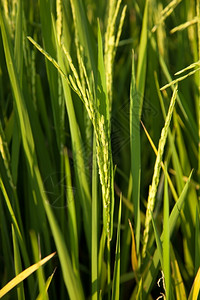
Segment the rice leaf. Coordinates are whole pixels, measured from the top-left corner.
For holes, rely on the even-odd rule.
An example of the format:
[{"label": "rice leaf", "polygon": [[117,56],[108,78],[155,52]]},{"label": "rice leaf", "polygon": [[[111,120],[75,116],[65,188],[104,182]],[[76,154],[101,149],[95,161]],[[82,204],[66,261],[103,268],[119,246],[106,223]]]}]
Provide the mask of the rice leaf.
[{"label": "rice leaf", "polygon": [[186,300],[187,298],[185,288],[178,263],[177,259],[176,258],[172,246],[171,248],[171,257],[172,275],[172,279],[174,282],[176,297],[177,300]]},{"label": "rice leaf", "polygon": [[142,98],[137,92],[135,78],[134,54],[133,51],[132,60],[132,72],[130,92],[130,137],[131,159],[131,169],[133,189],[132,194],[132,198],[134,209],[134,214],[136,238],[136,249],[137,255],[139,255],[140,237],[140,186],[141,168],[140,133],[139,127],[140,125],[141,112],[142,102]]},{"label": "rice leaf", "polygon": [[199,268],[194,280],[191,290],[189,295],[188,300],[197,300],[198,298],[200,287],[200,268]]},{"label": "rice leaf", "polygon": [[[179,216],[186,197],[190,181],[192,175],[192,171],[180,195],[178,200],[174,206],[172,210],[169,219],[170,237],[170,239],[173,233]],[[159,252],[157,248],[154,254],[152,261],[149,268],[149,271],[144,281],[145,291],[145,292],[147,295],[150,291],[155,281],[156,276],[158,272],[159,256]],[[161,239],[163,238],[161,234]]]},{"label": "rice leaf", "polygon": [[[13,241],[14,255],[15,273],[17,275],[22,272],[22,266],[20,254],[18,245],[17,238],[15,232],[14,226],[12,224],[12,231]],[[24,300],[25,298],[25,296],[23,282],[18,286],[17,291],[18,299],[20,300]]]},{"label": "rice leaf", "polygon": [[[35,261],[39,261],[41,258],[41,250],[39,244],[40,243],[39,236],[38,237],[38,241],[37,238],[36,233],[33,231],[31,231],[30,234],[31,242]],[[45,289],[45,278],[43,268],[39,268],[36,272],[37,272],[38,281],[39,285],[39,289],[40,293],[44,293]],[[44,294],[44,299],[47,300],[49,299],[48,294]]]},{"label": "rice leaf", "polygon": [[112,293],[112,300],[119,300],[120,298],[120,261],[120,235],[121,217],[121,209],[122,197],[120,197],[119,209],[118,214],[118,220],[117,235],[116,246],[115,257],[114,272],[113,276]]},{"label": "rice leaf", "polygon": [[98,300],[99,298],[99,279],[98,272],[99,268],[98,263],[98,231],[99,227],[98,225],[99,221],[98,212],[98,205],[97,184],[97,171],[96,144],[95,137],[94,135],[93,142],[93,159],[92,180],[92,241],[91,262],[92,262],[91,271],[92,296],[92,300]]},{"label": "rice leaf", "polygon": [[195,235],[195,272],[199,271],[198,270],[198,268],[200,264],[200,227],[199,214],[199,210],[197,206],[196,208],[196,218]]},{"label": "rice leaf", "polygon": [[46,294],[47,296],[47,292],[52,280],[56,270],[54,270],[54,271],[49,277],[46,282],[45,286],[45,290],[41,293],[40,293],[36,299],[37,300],[43,300],[45,296]]},{"label": "rice leaf", "polygon": [[131,220],[127,220],[129,221],[129,224],[131,231],[132,241],[131,254],[131,258],[132,268],[136,275],[137,278],[138,262],[136,250],[135,240],[134,233],[131,222],[130,221]]},{"label": "rice leaf", "polygon": [[165,290],[165,294],[167,299],[170,299],[172,292],[171,293],[170,280],[171,275],[170,268],[170,237],[169,228],[170,230],[169,223],[169,198],[168,193],[167,176],[165,175],[164,194],[164,205],[163,214],[164,218],[163,225],[163,270],[164,274]]},{"label": "rice leaf", "polygon": [[160,237],[158,231],[157,227],[155,223],[155,221],[153,217],[152,212],[151,214],[152,221],[155,237],[156,243],[158,252],[161,265],[162,269],[163,267],[163,249]]},{"label": "rice leaf", "polygon": [[2,297],[6,294],[13,288],[20,283],[34,272],[40,267],[44,264],[54,256],[56,252],[54,252],[41,260],[35,264],[31,266],[22,272],[20,273],[8,283],[0,290],[0,297]]}]

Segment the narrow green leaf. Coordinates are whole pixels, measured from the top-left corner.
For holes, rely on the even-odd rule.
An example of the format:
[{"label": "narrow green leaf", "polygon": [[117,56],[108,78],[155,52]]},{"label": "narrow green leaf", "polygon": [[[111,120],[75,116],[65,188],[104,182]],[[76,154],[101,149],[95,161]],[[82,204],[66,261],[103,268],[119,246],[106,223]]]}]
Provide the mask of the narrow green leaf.
[{"label": "narrow green leaf", "polygon": [[164,193],[164,204],[163,213],[164,217],[163,226],[163,270],[164,274],[165,290],[166,299],[171,299],[170,296],[171,292],[170,281],[171,274],[170,269],[170,244],[169,225],[169,203],[168,190],[167,175],[165,174]]},{"label": "narrow green leaf", "polygon": [[[187,193],[190,181],[192,175],[192,171],[186,183],[178,200],[174,206],[171,212],[169,219],[170,237],[171,237],[173,233],[179,216],[181,212],[182,207],[186,198]],[[149,271],[145,279],[144,278],[145,293],[148,294],[154,284],[156,276],[158,272],[159,260],[159,252],[157,248],[153,256],[152,262],[149,268]],[[162,240],[162,236],[161,234],[161,238]]]},{"label": "narrow green leaf", "polygon": [[196,207],[196,218],[195,235],[195,272],[196,274],[200,265],[200,223],[199,216],[200,216],[198,207]]},{"label": "narrow green leaf", "polygon": [[172,275],[172,279],[174,282],[176,297],[177,300],[186,300],[187,298],[185,288],[179,267],[178,262],[175,256],[172,246],[171,247],[171,257]]},{"label": "narrow green leaf", "polygon": [[131,255],[131,260],[132,268],[135,273],[136,278],[137,278],[138,262],[138,260],[136,250],[135,240],[134,233],[131,222],[130,221],[131,220],[127,220],[129,221],[129,224],[131,231],[132,240]]},{"label": "narrow green leaf", "polygon": [[34,272],[41,266],[47,262],[49,260],[55,255],[55,252],[46,257],[35,264],[31,266],[22,272],[20,273],[0,290],[0,298],[4,296],[6,294],[13,288],[20,283]]},{"label": "narrow green leaf", "polygon": [[200,266],[198,270],[198,271],[195,277],[191,290],[189,295],[188,300],[197,300],[198,298],[200,287]]},{"label": "narrow green leaf", "polygon": [[[35,261],[39,261],[41,257],[41,255],[39,247],[39,241],[37,239],[36,233],[33,231],[31,231],[30,234],[31,242]],[[43,268],[39,268],[36,272],[37,272],[37,276],[38,280],[39,288],[40,293],[43,293],[45,290],[45,279],[44,275]],[[48,300],[49,299],[48,294],[44,294],[44,300]],[[38,238],[39,240],[39,235]]]},{"label": "narrow green leaf", "polygon": [[132,60],[132,72],[130,92],[130,137],[131,159],[131,170],[133,186],[132,191],[132,198],[134,209],[134,218],[136,237],[136,249],[137,255],[139,255],[140,239],[140,188],[141,166],[141,161],[140,138],[140,123],[142,103],[142,98],[137,92],[135,78],[134,54],[134,53],[133,51]]},{"label": "narrow green leaf", "polygon": [[23,66],[23,26],[23,13],[22,4],[22,0],[19,0],[17,3],[17,9],[16,22],[16,26],[15,33],[16,31],[15,38],[15,42],[14,55],[16,62],[17,71],[19,75],[20,85],[22,85]]},{"label": "narrow green leaf", "polygon": [[72,264],[75,274],[78,274],[79,270],[79,266],[78,255],[79,252],[78,239],[77,225],[76,212],[75,201],[73,193],[73,188],[71,178],[71,173],[67,149],[64,149],[64,162],[65,166],[66,190],[66,203],[68,214],[68,221],[70,241],[70,248],[71,252]]},{"label": "narrow green leaf", "polygon": [[161,265],[162,269],[163,267],[163,249],[160,237],[158,231],[158,230],[153,217],[153,214],[151,213],[152,222],[155,236],[156,243],[159,257]]},{"label": "narrow green leaf", "polygon": [[[13,241],[14,255],[15,273],[17,275],[22,272],[22,266],[20,254],[18,244],[17,238],[15,232],[14,226],[12,224],[12,231]],[[18,287],[17,290],[18,300],[25,300],[24,287],[22,282]]]},{"label": "narrow green leaf", "polygon": [[87,18],[86,12],[84,8],[83,2],[79,0],[70,0],[71,5],[72,9],[73,17],[76,31],[81,44],[84,49],[85,54],[87,58],[88,62],[87,61],[88,70],[93,70],[95,78],[96,76],[96,56],[97,56],[94,38],[93,39],[93,34]]},{"label": "narrow green leaf", "polygon": [[92,296],[92,300],[98,300],[99,298],[99,290],[98,263],[98,239],[99,219],[100,221],[98,214],[98,197],[97,193],[98,187],[97,182],[98,184],[97,177],[97,169],[96,146],[95,135],[93,138],[93,158],[92,179],[92,241],[91,262],[92,262],[91,271]]},{"label": "narrow green leaf", "polygon": [[40,293],[36,299],[37,300],[43,300],[45,296],[49,295],[47,293],[47,292],[51,282],[55,273],[56,269],[55,269],[51,276],[50,275],[46,282],[45,286],[45,290],[41,293]]},{"label": "narrow green leaf", "polygon": [[120,261],[120,235],[121,217],[122,194],[120,198],[118,217],[118,222],[117,233],[116,248],[115,257],[114,272],[113,276],[112,293],[112,300],[119,300],[120,298]]}]

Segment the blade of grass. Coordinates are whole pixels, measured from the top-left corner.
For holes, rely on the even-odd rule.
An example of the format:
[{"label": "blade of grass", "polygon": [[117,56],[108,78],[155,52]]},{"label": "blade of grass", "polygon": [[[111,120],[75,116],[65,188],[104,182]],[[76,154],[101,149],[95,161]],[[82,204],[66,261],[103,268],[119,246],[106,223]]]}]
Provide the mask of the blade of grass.
[{"label": "blade of grass", "polygon": [[139,256],[140,236],[140,187],[141,167],[140,135],[139,124],[141,116],[142,98],[137,94],[135,78],[134,55],[133,51],[132,60],[132,75],[131,79],[130,98],[130,136],[131,158],[131,172],[133,185],[132,190],[132,198],[134,209],[134,219],[136,235],[136,252]]},{"label": "blade of grass", "polygon": [[198,271],[195,277],[191,290],[189,295],[188,300],[197,300],[198,298],[200,287],[200,266],[198,270]]},{"label": "blade of grass", "polygon": [[187,298],[185,288],[179,267],[178,263],[175,256],[172,246],[171,247],[171,257],[172,275],[172,279],[174,282],[176,297],[177,300],[186,300]]},{"label": "blade of grass", "polygon": [[145,257],[146,253],[147,241],[148,243],[149,228],[151,216],[150,215],[150,211],[153,211],[155,201],[155,197],[159,180],[160,171],[163,152],[167,137],[170,122],[175,104],[177,93],[177,85],[176,88],[175,88],[171,99],[170,104],[164,126],[161,133],[161,137],[159,141],[158,152],[154,168],[154,172],[152,182],[152,184],[149,189],[149,192],[147,205],[145,223],[145,227],[143,235],[144,242],[142,252],[142,256]]},{"label": "blade of grass", "polygon": [[[39,248],[39,244],[37,240],[36,233],[33,231],[31,231],[30,234],[31,242],[35,261],[39,261],[41,258],[41,250]],[[39,288],[40,293],[43,293],[45,290],[45,279],[44,275],[43,268],[40,268],[36,271],[37,273]],[[44,294],[44,300],[48,300],[49,299],[48,294]]]},{"label": "blade of grass", "polygon": [[[192,171],[180,195],[178,200],[174,206],[172,210],[169,219],[170,237],[170,239],[174,231],[175,227],[177,223],[178,218],[181,212],[182,207],[186,198],[190,181],[192,175]],[[149,272],[147,274],[146,278],[144,279],[145,295],[147,295],[149,294],[153,286],[158,272],[159,260],[159,253],[157,249],[156,250],[153,256],[152,261],[149,268]],[[161,238],[162,240],[162,236],[161,234]],[[146,300],[146,296],[145,297]]]},{"label": "blade of grass", "polygon": [[137,280],[137,278],[138,262],[136,250],[135,240],[134,233],[131,222],[130,221],[131,220],[127,220],[129,221],[129,224],[131,231],[132,240],[131,255],[131,262],[133,271],[135,274],[136,278]]},{"label": "blade of grass", "polygon": [[164,193],[164,203],[163,214],[164,218],[163,225],[163,269],[164,275],[165,289],[165,293],[166,299],[171,299],[172,295],[170,294],[172,294],[170,286],[170,279],[171,275],[170,268],[170,242],[169,223],[169,205],[168,188],[167,177],[165,173]]},{"label": "blade of grass", "polygon": [[63,278],[69,294],[70,299],[74,300],[77,299],[84,299],[84,295],[82,285],[80,279],[79,274],[75,274],[73,270],[69,253],[67,248],[62,234],[55,218],[51,209],[51,207],[46,196],[43,192],[43,183],[38,169],[36,167],[35,170],[35,176],[36,192],[38,196],[43,202],[48,219],[51,229],[55,242],[58,254],[61,264],[61,266],[63,274]]},{"label": "blade of grass", "polygon": [[120,298],[120,261],[120,235],[121,217],[121,211],[122,199],[122,195],[121,195],[119,204],[118,219],[117,235],[116,244],[115,258],[114,271],[113,277],[112,292],[112,300],[119,300]]},{"label": "blade of grass", "polygon": [[92,264],[91,268],[91,272],[92,276],[91,275],[92,291],[92,300],[98,300],[99,298],[99,285],[98,268],[99,270],[98,263],[98,231],[99,227],[98,206],[98,197],[97,192],[98,188],[97,181],[97,167],[96,148],[96,144],[95,137],[94,135],[93,142],[93,158],[92,179],[92,247],[91,256],[92,254],[91,260]]},{"label": "blade of grass", "polygon": [[[197,117],[198,127],[198,166],[197,173],[199,182],[200,180],[200,74],[198,74],[198,94],[197,98],[198,100],[197,105],[198,113]],[[198,45],[197,50],[198,48],[198,58],[200,61],[200,1],[198,0],[196,2],[196,12],[198,21],[197,24],[197,31]],[[198,199],[200,199],[200,192],[198,192]]]},{"label": "blade of grass", "polygon": [[[15,272],[16,276],[20,273],[22,272],[22,266],[20,254],[18,244],[17,238],[15,232],[14,226],[12,224],[12,234],[13,240],[14,256]],[[25,296],[23,282],[22,283],[21,282],[17,288],[17,290],[18,300],[25,300]]]},{"label": "blade of grass", "polygon": [[54,256],[56,252],[54,252],[41,260],[35,264],[31,266],[22,272],[20,273],[0,290],[0,297],[2,297],[6,294],[13,288],[20,283],[34,272],[49,260]]},{"label": "blade of grass", "polygon": [[16,26],[15,33],[16,31],[15,38],[15,42],[14,55],[16,63],[17,71],[19,75],[20,86],[21,85],[22,85],[23,66],[23,54],[22,56],[23,50],[23,13],[22,4],[22,0],[19,0],[17,4],[17,9],[16,22]]},{"label": "blade of grass", "polygon": [[45,286],[45,290],[41,293],[40,293],[36,299],[37,300],[43,300],[44,298],[45,295],[46,297],[48,289],[52,280],[56,270],[55,269],[51,276],[50,275],[46,282]]},{"label": "blade of grass", "polygon": [[158,231],[157,226],[156,226],[154,218],[152,213],[151,211],[151,215],[154,232],[156,243],[159,257],[162,268],[163,268],[163,249],[160,237]]},{"label": "blade of grass", "polygon": [[196,218],[195,235],[195,272],[196,274],[200,265],[200,227],[199,214],[199,210],[197,206],[196,209]]},{"label": "blade of grass", "polygon": [[69,161],[68,154],[66,149],[64,149],[64,158],[65,168],[66,188],[66,201],[68,212],[68,224],[70,240],[70,246],[72,263],[73,269],[76,275],[79,271],[79,266],[78,255],[79,251],[78,238],[77,226],[76,213],[75,201],[73,193],[73,189],[71,179],[71,173]]},{"label": "blade of grass", "polygon": [[[52,14],[51,7],[51,3],[48,1],[40,1],[39,9],[41,22],[42,36],[44,45],[44,49],[49,53],[51,53],[51,56],[55,58],[56,57],[55,36],[53,30],[51,14]],[[59,102],[57,101],[58,93],[58,85],[54,82],[58,83],[58,76],[57,72],[49,61],[46,60],[46,66],[47,74],[49,82],[50,94],[51,104],[52,108],[55,127],[57,144],[58,146],[59,151],[61,146],[60,125],[60,111]]]}]

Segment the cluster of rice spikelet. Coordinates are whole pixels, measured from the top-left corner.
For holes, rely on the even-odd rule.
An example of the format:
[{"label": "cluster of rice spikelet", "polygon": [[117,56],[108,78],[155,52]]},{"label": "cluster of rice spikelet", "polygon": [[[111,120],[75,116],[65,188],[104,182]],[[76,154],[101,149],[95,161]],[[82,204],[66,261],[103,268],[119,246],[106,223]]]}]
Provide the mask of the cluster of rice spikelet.
[{"label": "cluster of rice spikelet", "polygon": [[[110,131],[108,123],[103,114],[100,114],[99,109],[99,102],[96,106],[96,95],[94,89],[92,89],[90,83],[83,60],[80,54],[78,58],[79,63],[79,67],[82,71],[82,80],[73,64],[71,57],[63,45],[63,49],[65,53],[71,70],[73,74],[74,78],[69,74],[69,79],[71,86],[74,90],[79,96],[83,102],[87,111],[89,117],[93,125],[96,139],[97,160],[99,169],[100,182],[102,187],[102,193],[103,203],[105,211],[106,225],[106,231],[109,236],[110,228],[110,197],[111,177],[110,170],[111,166],[110,164],[109,153]],[[84,79],[84,84],[82,83]]]},{"label": "cluster of rice spikelet", "polygon": [[[72,62],[71,57],[63,45],[63,49],[66,55],[69,65],[74,77],[74,80],[70,74],[69,79],[71,86],[83,101],[89,117],[93,125],[96,141],[97,161],[99,169],[99,173],[102,190],[104,221],[104,225],[108,239],[111,238],[110,232],[111,212],[111,184],[112,176],[111,172],[112,164],[111,166],[112,157],[111,153],[110,128],[109,116],[107,119],[100,111],[100,103],[95,91],[93,73],[90,80],[89,80],[83,58],[83,51],[79,43],[78,33],[76,30],[75,35],[75,41],[76,45],[79,70],[79,75]],[[126,5],[122,10],[117,31],[116,30],[116,23],[121,3],[121,0],[110,0],[109,3],[107,29],[105,35],[105,44],[104,61],[105,67],[107,96],[109,103],[109,107],[111,110],[112,96],[112,78],[113,64],[117,46],[120,38],[126,10]],[[76,25],[76,15],[73,13],[74,21]],[[74,8],[71,0],[72,12],[74,12]]]}]

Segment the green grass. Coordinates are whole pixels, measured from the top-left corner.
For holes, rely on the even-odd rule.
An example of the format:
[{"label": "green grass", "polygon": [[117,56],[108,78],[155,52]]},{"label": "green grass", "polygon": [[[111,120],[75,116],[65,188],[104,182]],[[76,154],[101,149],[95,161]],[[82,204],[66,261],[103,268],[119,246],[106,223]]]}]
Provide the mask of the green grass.
[{"label": "green grass", "polygon": [[106,2],[89,0],[15,1],[8,0],[1,3],[0,14],[0,260],[0,297],[7,299],[93,299],[156,299],[161,296],[167,299],[198,299],[200,283],[200,98],[200,1],[111,0]]}]

